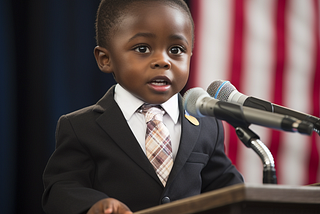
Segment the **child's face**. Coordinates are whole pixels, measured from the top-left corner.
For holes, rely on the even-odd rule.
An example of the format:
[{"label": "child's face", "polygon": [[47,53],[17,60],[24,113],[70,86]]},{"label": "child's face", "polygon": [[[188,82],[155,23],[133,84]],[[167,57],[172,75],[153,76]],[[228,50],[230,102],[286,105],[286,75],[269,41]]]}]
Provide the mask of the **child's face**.
[{"label": "child's face", "polygon": [[109,54],[109,62],[110,66],[103,70],[108,73],[113,72],[118,83],[137,97],[148,103],[160,104],[166,101],[175,94],[182,90],[188,80],[190,59],[192,54],[192,27],[191,22],[188,16],[178,8],[174,8],[159,2],[151,2],[146,5],[143,4],[137,9],[132,10],[124,16],[120,25],[116,27],[115,33],[110,43],[110,47],[107,51]]}]

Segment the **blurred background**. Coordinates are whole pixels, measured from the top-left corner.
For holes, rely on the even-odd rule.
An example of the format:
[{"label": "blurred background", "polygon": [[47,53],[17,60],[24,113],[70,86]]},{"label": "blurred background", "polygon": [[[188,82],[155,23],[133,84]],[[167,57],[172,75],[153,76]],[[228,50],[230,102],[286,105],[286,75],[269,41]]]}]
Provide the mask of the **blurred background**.
[{"label": "blurred background", "polygon": [[[0,0],[0,181],[0,213],[43,213],[41,206],[42,184],[42,173],[55,145],[55,128],[58,118],[62,115],[97,102],[114,82],[113,77],[98,70],[93,54],[95,43],[94,21],[99,0],[53,0]],[[195,47],[191,65],[190,78],[185,90],[196,86],[207,89],[211,82],[219,79],[228,80],[242,93],[258,97],[319,117],[320,113],[320,75],[319,0],[188,0],[187,2],[192,12],[196,26]],[[304,185],[320,182],[319,158],[320,144],[320,137],[315,134],[308,136],[292,133],[286,133],[256,126],[251,126],[269,148],[275,159],[279,184],[294,185]],[[256,154],[238,141],[233,128],[224,122],[226,133],[226,151],[231,160],[243,174],[247,183],[262,183],[262,163]]]}]

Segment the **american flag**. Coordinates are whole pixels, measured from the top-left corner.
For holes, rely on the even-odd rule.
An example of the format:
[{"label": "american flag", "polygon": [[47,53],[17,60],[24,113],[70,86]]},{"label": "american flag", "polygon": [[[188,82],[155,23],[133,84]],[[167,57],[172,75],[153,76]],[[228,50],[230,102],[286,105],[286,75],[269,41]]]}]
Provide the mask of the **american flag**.
[{"label": "american flag", "polygon": [[[215,80],[228,80],[243,94],[256,97],[309,114],[320,117],[320,39],[319,35],[320,23],[319,11],[320,5],[319,0],[190,0],[189,4],[195,23],[195,47],[191,63],[190,79],[186,88],[199,87],[206,89]],[[259,135],[261,140],[269,149],[274,157],[277,174],[278,184],[297,185],[311,184],[320,182],[320,166],[319,162],[320,144],[320,137],[314,132],[311,136],[274,130],[251,124],[250,128]],[[257,154],[253,150],[246,147],[238,140],[233,127],[224,122],[226,152],[232,161],[243,175],[246,182],[251,183],[262,183],[263,169],[262,162]]]}]

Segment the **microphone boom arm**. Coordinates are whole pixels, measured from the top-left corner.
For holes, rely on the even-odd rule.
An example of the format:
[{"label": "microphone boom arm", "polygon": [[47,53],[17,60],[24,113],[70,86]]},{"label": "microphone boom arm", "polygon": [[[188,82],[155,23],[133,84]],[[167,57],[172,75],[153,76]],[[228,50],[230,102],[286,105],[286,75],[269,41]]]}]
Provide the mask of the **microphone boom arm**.
[{"label": "microphone boom arm", "polygon": [[252,131],[247,127],[246,128],[242,127],[235,127],[236,133],[239,139],[244,143],[246,147],[251,148],[256,152],[262,161],[263,165],[263,183],[266,184],[277,184],[277,182],[276,171],[273,157],[270,151],[259,139],[260,137]]}]

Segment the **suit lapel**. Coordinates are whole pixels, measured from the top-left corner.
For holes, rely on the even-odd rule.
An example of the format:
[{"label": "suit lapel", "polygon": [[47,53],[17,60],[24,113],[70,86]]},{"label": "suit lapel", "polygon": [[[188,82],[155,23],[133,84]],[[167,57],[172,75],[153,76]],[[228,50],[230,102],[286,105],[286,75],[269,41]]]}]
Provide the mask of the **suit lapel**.
[{"label": "suit lapel", "polygon": [[191,153],[197,141],[201,128],[201,122],[197,127],[185,118],[185,112],[183,107],[182,104],[181,96],[179,96],[179,107],[181,122],[181,136],[179,148],[174,164],[167,183],[167,187],[171,183],[183,167]]},{"label": "suit lapel", "polygon": [[98,117],[96,121],[101,127],[114,141],[123,151],[127,155],[143,169],[152,177],[159,182],[160,185],[162,185],[153,168],[151,164],[142,150],[140,146],[127,123],[118,105],[114,100],[114,88],[113,86],[97,104],[94,110],[102,113],[100,117]]}]

